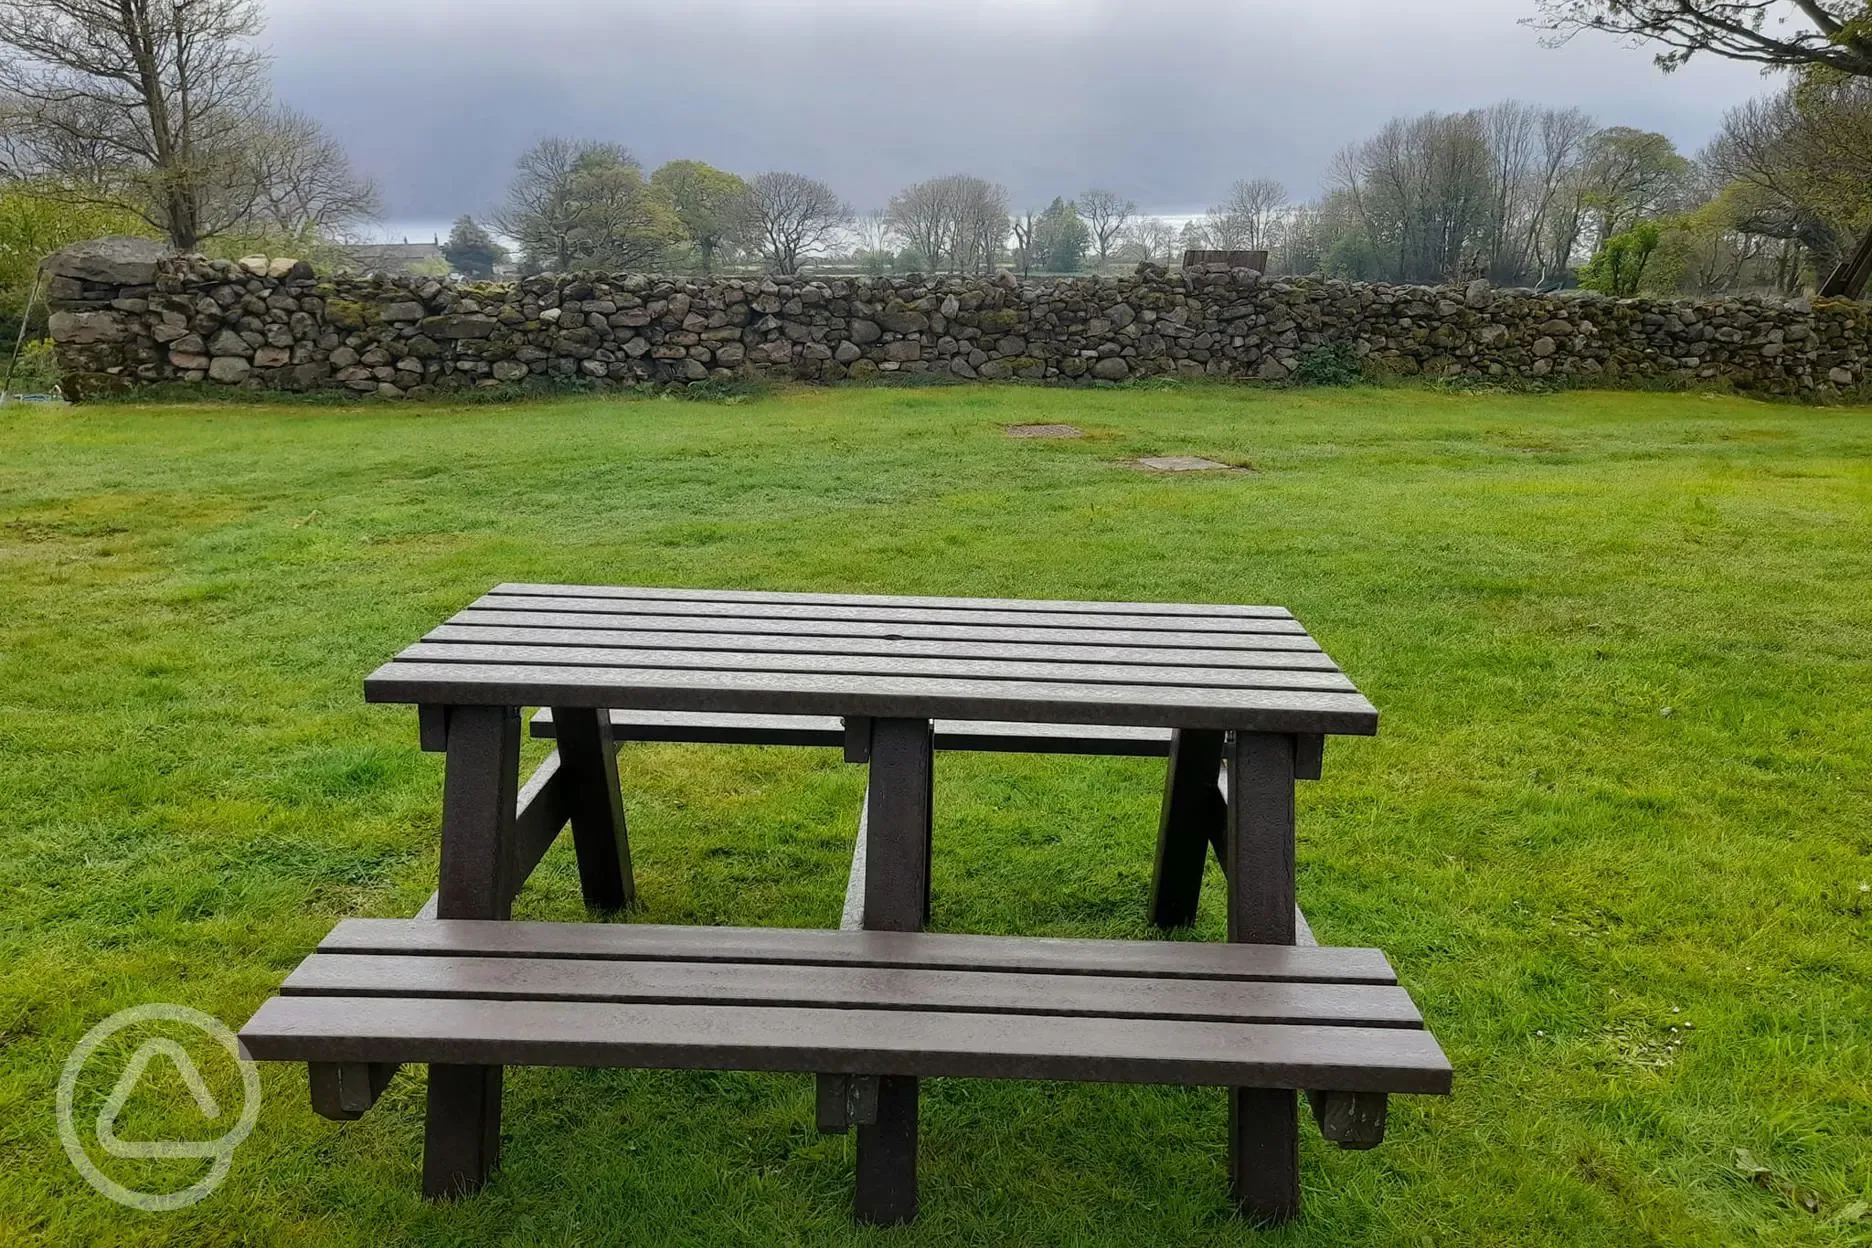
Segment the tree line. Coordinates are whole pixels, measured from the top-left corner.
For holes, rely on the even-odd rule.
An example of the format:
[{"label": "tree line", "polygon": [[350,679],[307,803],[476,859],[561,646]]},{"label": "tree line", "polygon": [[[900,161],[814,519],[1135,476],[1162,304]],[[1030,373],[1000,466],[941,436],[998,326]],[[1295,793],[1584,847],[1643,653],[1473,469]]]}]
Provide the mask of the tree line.
[{"label": "tree line", "polygon": [[[1298,203],[1271,177],[1244,176],[1205,214],[1176,220],[1140,212],[1136,201],[1103,187],[1016,205],[1002,184],[961,172],[906,185],[878,209],[858,213],[827,183],[793,170],[742,175],[685,158],[648,172],[622,143],[550,137],[523,153],[489,225],[461,217],[444,253],[456,271],[483,276],[512,261],[527,271],[592,269],[761,270],[792,274],[809,265],[873,272],[1066,273],[1175,258],[1185,248],[1269,250],[1275,272],[1417,282],[1488,278],[1496,283],[1559,286],[1576,282],[1612,291],[1795,289],[1821,281],[1872,228],[1872,15],[1866,0],[1812,0],[1767,23],[1779,0],[1534,0],[1534,23],[1556,40],[1594,31],[1653,40],[1666,70],[1708,53],[1791,70],[1779,92],[1734,110],[1703,152],[1681,154],[1664,135],[1596,122],[1582,111],[1504,102],[1485,109],[1397,118],[1332,157],[1325,193]],[[291,251],[316,258],[380,212],[380,195],[318,123],[273,99],[257,0],[14,0],[0,4],[0,234],[16,223],[19,239],[0,237],[0,262],[64,241],[62,232],[116,229],[159,234],[181,249]]]},{"label": "tree line", "polygon": [[1333,157],[1327,193],[1312,202],[1288,205],[1275,184],[1241,183],[1225,204],[1184,228],[1189,245],[1267,247],[1277,271],[1386,281],[1435,282],[1484,277],[1499,284],[1555,287],[1577,283],[1623,295],[1638,291],[1716,293],[1755,288],[1792,293],[1825,277],[1872,224],[1872,79],[1802,79],[1728,114],[1717,137],[1700,152],[1686,157],[1663,135],[1622,126],[1600,127],[1581,110],[1542,108],[1507,100],[1488,109],[1396,119]]}]

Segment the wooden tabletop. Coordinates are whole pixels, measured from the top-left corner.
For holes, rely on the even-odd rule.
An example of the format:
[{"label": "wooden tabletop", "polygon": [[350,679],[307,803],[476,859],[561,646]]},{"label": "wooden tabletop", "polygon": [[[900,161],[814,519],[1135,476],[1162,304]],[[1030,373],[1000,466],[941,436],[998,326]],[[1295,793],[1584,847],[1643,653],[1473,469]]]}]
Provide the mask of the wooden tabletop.
[{"label": "wooden tabletop", "polygon": [[372,674],[366,681],[367,700],[397,704],[541,706],[983,720],[1364,735],[1376,732],[1377,711],[1284,607],[871,596],[520,584],[500,585]]}]

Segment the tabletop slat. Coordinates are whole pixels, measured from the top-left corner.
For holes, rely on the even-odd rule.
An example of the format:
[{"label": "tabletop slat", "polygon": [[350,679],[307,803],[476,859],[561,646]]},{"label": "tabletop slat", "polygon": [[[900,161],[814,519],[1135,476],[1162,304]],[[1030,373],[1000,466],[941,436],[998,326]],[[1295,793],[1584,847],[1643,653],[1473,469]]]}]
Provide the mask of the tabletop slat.
[{"label": "tabletop slat", "polygon": [[576,612],[568,610],[506,610],[473,606],[458,613],[449,622],[462,625],[603,630],[696,632],[705,635],[923,639],[935,641],[1105,647],[1224,648],[1234,650],[1270,650],[1317,653],[1320,645],[1305,633],[1187,633],[1103,628],[1063,629],[905,622],[655,616]]},{"label": "tabletop slat", "polygon": [[406,649],[400,658],[415,662],[573,666],[666,671],[724,671],[744,673],[813,673],[860,676],[949,677],[1003,681],[1064,681],[1121,686],[1148,685],[1251,689],[1303,689],[1356,692],[1351,682],[1337,671],[1120,665],[1087,662],[1066,663],[914,656],[791,654],[594,647],[567,647],[439,642],[421,642]]},{"label": "tabletop slat", "polygon": [[[938,623],[1067,629],[1088,627],[1119,628],[1146,631],[1196,633],[1205,632],[1303,634],[1302,625],[1290,618],[1228,618],[1105,613],[994,611],[979,609],[844,606],[810,603],[739,603],[577,598],[579,609],[590,613],[703,618],[804,619],[879,622]],[[528,610],[565,610],[574,600],[563,597],[494,594],[483,596],[475,605],[483,609]]]},{"label": "tabletop slat", "polygon": [[807,673],[782,673],[416,662],[396,660],[378,669],[365,681],[368,701],[468,705],[544,705],[654,709],[1100,723],[1272,732],[1372,735],[1376,730],[1377,710],[1359,693],[1186,687]]},{"label": "tabletop slat", "polygon": [[1005,643],[894,637],[808,636],[702,633],[620,629],[507,627],[449,623],[437,627],[424,637],[425,642],[473,643],[541,647],[613,647],[625,649],[705,650],[760,654],[868,655],[1043,662],[1260,669],[1274,668],[1326,672],[1338,671],[1332,660],[1319,651],[1272,651],[1111,646],[1089,650],[1086,646]]},{"label": "tabletop slat", "polygon": [[802,593],[782,591],[742,591],[639,587],[621,587],[504,583],[489,592],[496,594],[681,602],[729,603],[757,606],[763,604],[812,604],[832,606],[934,608],[1005,613],[1010,611],[1132,615],[1207,616],[1230,619],[1266,618],[1291,619],[1291,612],[1282,606],[1219,604],[1140,603],[1085,600],[1040,600],[921,596]]}]

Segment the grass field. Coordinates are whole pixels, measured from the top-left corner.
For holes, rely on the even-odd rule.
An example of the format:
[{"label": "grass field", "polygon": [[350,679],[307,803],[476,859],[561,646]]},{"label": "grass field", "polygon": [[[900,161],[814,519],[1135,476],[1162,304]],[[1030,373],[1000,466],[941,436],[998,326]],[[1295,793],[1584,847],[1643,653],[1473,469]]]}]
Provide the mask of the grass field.
[{"label": "grass field", "polygon": [[[1202,388],[1084,393],[1023,388],[788,392],[735,405],[596,400],[507,408],[119,407],[0,414],[0,1244],[204,1245],[773,1244],[1427,1245],[1872,1244],[1872,577],[1872,410],[1804,409],[1697,395],[1454,396],[1407,390],[1283,391]],[[768,1076],[530,1070],[509,1074],[504,1171],[482,1196],[441,1208],[418,1200],[421,1079],[406,1071],[376,1111],[344,1127],[311,1114],[302,1069],[264,1069],[265,1109],[219,1192],[178,1213],[131,1213],[93,1194],[60,1151],[52,1105],[62,1063],[88,1027],[126,1005],[177,1001],[239,1025],[338,916],[409,914],[434,886],[440,762],[417,751],[413,711],[363,705],[360,680],[378,662],[497,581],[510,579],[850,591],[1280,603],[1291,607],[1383,712],[1379,737],[1330,743],[1324,781],[1301,788],[1299,896],[1323,940],[1385,947],[1458,1069],[1454,1098],[1400,1100],[1383,1148],[1344,1154],[1304,1133],[1305,1217],[1286,1231],[1255,1233],[1230,1215],[1223,1184],[1223,1097],[1201,1090],[942,1082],[925,1086],[922,1221],[885,1234],[850,1227],[851,1142],[812,1133],[809,1080]],[[621,761],[646,922],[832,926],[837,920],[863,776],[830,751],[630,746]],[[947,755],[938,761],[934,925],[956,931],[1141,936],[1161,763]],[[182,1081],[158,1066],[124,1111],[124,1137],[207,1131]],[[570,851],[561,843],[521,897],[525,917],[582,918]],[[1125,459],[1198,452],[1254,472],[1149,476]],[[204,1163],[110,1161],[111,1173],[181,1188]],[[1013,441],[1004,424],[1077,422],[1084,441]],[[115,1076],[86,1069],[77,1118],[92,1123]],[[1219,938],[1219,890],[1212,871],[1198,936]],[[206,1071],[221,1103],[239,1094],[229,1071]]]}]

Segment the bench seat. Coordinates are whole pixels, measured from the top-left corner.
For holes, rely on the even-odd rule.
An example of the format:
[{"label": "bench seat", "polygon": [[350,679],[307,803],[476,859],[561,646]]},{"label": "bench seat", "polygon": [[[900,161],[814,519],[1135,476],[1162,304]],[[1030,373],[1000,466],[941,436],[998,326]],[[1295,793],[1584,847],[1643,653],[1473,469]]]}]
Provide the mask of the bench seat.
[{"label": "bench seat", "polygon": [[[835,716],[655,711],[611,709],[608,713],[614,741],[841,747],[847,742],[844,720]],[[1050,753],[1164,758],[1170,753],[1171,729],[1121,726],[953,720],[934,721],[934,745],[937,750],[1013,753]],[[530,724],[534,737],[550,739],[557,736],[551,709],[537,711]]]},{"label": "bench seat", "polygon": [[[309,1062],[316,1108],[334,1118],[356,1118],[380,1094],[397,1064],[585,1066],[815,1073],[858,1106],[864,1078],[963,1077],[1153,1083],[1308,1090],[1324,1128],[1382,1129],[1385,1094],[1449,1092],[1452,1069],[1381,952],[1371,949],[1012,938],[916,933],[439,920],[348,920],[340,923],[239,1033],[252,1059]],[[1325,1093],[1359,1098],[1357,1114],[1325,1115]]]}]

